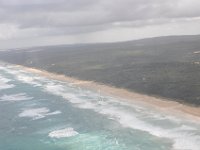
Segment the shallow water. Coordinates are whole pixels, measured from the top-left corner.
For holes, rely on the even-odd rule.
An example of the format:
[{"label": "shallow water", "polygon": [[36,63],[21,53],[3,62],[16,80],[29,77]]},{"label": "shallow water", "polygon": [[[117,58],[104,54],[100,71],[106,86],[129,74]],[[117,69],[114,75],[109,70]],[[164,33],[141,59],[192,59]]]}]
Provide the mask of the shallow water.
[{"label": "shallow water", "polygon": [[167,115],[133,103],[123,102],[118,99],[101,95],[97,93],[71,85],[72,84],[49,79],[27,72],[16,66],[2,64],[0,67],[0,150],[76,150],[157,150],[184,149],[199,150],[200,144],[200,124],[179,117]]}]

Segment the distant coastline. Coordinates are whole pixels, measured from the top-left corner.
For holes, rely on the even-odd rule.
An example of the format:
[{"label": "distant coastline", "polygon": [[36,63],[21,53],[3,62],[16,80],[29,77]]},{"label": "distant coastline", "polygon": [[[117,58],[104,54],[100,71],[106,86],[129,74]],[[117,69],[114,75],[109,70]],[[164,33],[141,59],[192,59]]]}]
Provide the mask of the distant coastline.
[{"label": "distant coastline", "polygon": [[99,83],[129,90],[155,97],[163,97],[170,100],[176,101],[183,104],[200,107],[200,58],[199,52],[200,48],[200,35],[194,36],[172,36],[152,38],[125,42],[97,44],[75,45],[63,45],[51,46],[33,47],[18,49],[11,49],[7,51],[0,51],[0,60],[10,63],[39,69],[54,73],[65,75],[69,77],[74,77],[82,80],[91,81],[89,80]]},{"label": "distant coastline", "polygon": [[191,119],[195,121],[200,120],[200,107],[191,106],[186,104],[182,104],[178,102],[171,100],[159,97],[155,97],[130,91],[127,90],[114,87],[91,81],[86,81],[71,77],[65,76],[66,75],[57,74],[45,71],[46,70],[41,70],[33,68],[25,67],[26,66],[16,65],[19,67],[29,72],[53,79],[67,82],[77,86],[78,87],[84,88],[88,89],[92,91],[99,92],[99,90],[102,94],[117,98],[120,100],[123,100],[131,103],[132,102],[136,103],[139,105],[147,106],[148,107],[159,111],[168,114],[174,115],[174,114],[182,117]]}]

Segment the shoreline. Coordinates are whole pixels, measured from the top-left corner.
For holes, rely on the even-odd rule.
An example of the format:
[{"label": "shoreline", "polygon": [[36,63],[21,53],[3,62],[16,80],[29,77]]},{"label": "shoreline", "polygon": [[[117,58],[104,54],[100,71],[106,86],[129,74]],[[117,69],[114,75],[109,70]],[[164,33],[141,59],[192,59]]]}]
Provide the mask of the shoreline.
[{"label": "shoreline", "polygon": [[197,107],[179,103],[180,102],[173,101],[173,99],[169,99],[160,97],[156,97],[148,95],[138,93],[131,91],[129,91],[125,89],[114,87],[100,83],[99,83],[92,81],[87,81],[71,77],[46,71],[47,70],[42,70],[19,65],[16,65],[19,67],[29,72],[33,73],[52,79],[67,82],[81,88],[85,88],[92,91],[97,92],[101,91],[100,92],[105,95],[115,98],[119,98],[119,100],[126,102],[134,103],[140,105],[152,108],[152,109],[157,110],[164,113],[174,115],[174,114],[180,116],[197,121],[197,120],[200,121],[200,107]]}]

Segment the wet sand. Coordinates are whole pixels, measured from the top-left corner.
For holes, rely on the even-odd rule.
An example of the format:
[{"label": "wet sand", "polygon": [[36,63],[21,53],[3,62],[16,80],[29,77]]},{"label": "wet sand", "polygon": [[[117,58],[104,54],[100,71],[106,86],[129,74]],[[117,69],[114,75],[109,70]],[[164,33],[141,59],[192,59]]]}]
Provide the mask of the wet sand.
[{"label": "wet sand", "polygon": [[91,81],[86,81],[79,79],[62,75],[57,74],[48,72],[46,71],[22,66],[18,66],[25,70],[45,77],[53,79],[67,82],[75,86],[88,89],[93,91],[103,93],[101,94],[106,95],[130,102],[139,104],[140,105],[144,105],[151,108],[156,109],[165,113],[173,115],[179,115],[185,118],[191,118],[195,120],[200,122],[200,107],[197,107],[179,103],[171,99],[164,98],[160,97],[156,97],[138,93],[119,88],[114,87]]}]

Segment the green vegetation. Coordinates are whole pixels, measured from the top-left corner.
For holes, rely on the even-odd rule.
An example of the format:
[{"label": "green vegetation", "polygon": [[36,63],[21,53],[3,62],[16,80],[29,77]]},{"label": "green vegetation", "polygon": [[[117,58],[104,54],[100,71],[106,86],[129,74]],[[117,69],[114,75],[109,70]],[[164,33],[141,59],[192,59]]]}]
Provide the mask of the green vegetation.
[{"label": "green vegetation", "polygon": [[180,102],[191,104],[196,106],[200,106],[200,53],[194,53],[200,51],[200,36],[174,36],[168,37],[153,38],[141,40],[117,43],[101,44],[64,45],[28,48],[15,51],[11,50],[0,52],[0,59],[12,63],[33,67],[70,76],[77,77],[84,80],[92,80],[103,83],[151,95],[155,95],[174,99]]}]

